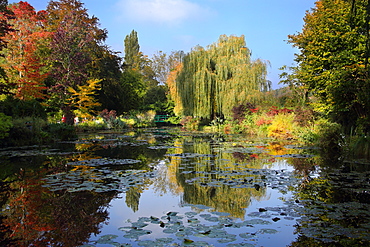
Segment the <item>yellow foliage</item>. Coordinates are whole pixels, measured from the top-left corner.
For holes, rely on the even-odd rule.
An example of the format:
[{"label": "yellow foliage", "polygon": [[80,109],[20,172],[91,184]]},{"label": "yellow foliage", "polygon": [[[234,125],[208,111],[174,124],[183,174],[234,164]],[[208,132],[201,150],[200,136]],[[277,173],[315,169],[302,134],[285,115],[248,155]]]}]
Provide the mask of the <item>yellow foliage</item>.
[{"label": "yellow foliage", "polygon": [[86,118],[90,118],[92,113],[94,113],[94,108],[101,105],[96,99],[94,96],[98,93],[95,92],[101,89],[99,83],[103,80],[92,79],[88,80],[86,85],[77,86],[77,90],[73,89],[72,87],[68,88],[68,90],[71,94],[72,96],[70,100],[72,106],[77,108],[79,117]]},{"label": "yellow foliage", "polygon": [[268,131],[268,137],[271,137],[281,139],[285,139],[292,138],[295,126],[294,119],[294,115],[293,113],[289,113],[287,114],[280,114],[276,115],[271,124],[267,129]]},{"label": "yellow foliage", "polygon": [[167,84],[169,91],[171,99],[174,101],[175,105],[174,112],[176,116],[181,116],[183,111],[183,107],[182,105],[180,96],[178,90],[176,86],[176,79],[178,74],[182,69],[184,64],[180,63],[175,66],[175,67],[169,74],[167,78]]}]

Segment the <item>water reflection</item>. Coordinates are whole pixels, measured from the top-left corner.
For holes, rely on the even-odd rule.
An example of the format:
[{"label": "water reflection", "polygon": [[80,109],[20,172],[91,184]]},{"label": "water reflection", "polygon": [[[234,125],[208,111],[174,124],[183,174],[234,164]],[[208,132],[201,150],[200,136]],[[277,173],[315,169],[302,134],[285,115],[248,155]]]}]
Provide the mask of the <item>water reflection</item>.
[{"label": "water reflection", "polygon": [[274,246],[277,240],[284,246],[325,246],[332,245],[352,246],[369,244],[370,216],[368,209],[370,199],[369,194],[370,168],[366,165],[347,163],[333,164],[333,160],[323,159],[306,149],[299,149],[294,146],[266,140],[253,140],[248,137],[227,135],[216,135],[180,132],[172,129],[144,129],[137,132],[86,134],[75,142],[61,143],[54,147],[31,147],[18,150],[0,150],[0,186],[0,240],[0,246],[77,246],[89,243],[95,245],[102,244],[136,246],[161,246],[176,245],[224,246],[231,244]]},{"label": "water reflection", "polygon": [[[247,168],[253,168],[255,169],[262,168],[263,160],[258,161],[253,158],[249,159],[243,159],[243,165],[235,162],[240,160],[239,156],[235,157],[235,152],[233,153],[215,147],[209,139],[190,137],[182,139],[175,139],[175,145],[177,148],[169,151],[169,159],[168,174],[171,183],[176,184],[171,188],[176,188],[177,192],[181,191],[183,193],[182,197],[183,203],[195,204],[199,204],[211,207],[216,211],[228,213],[233,217],[238,218],[244,218],[245,210],[248,206],[252,198],[258,200],[264,197],[266,191],[264,187],[242,188],[233,188],[232,180],[243,180],[248,181],[252,179],[251,176],[242,175],[238,175],[239,171],[243,172]],[[215,181],[220,181],[219,185],[211,185]],[[232,179],[228,179],[230,174],[233,174]],[[242,154],[247,156],[250,154]]]},{"label": "water reflection", "polygon": [[59,159],[46,159],[44,162],[33,167],[23,168],[4,179],[1,194],[2,210],[1,221],[2,239],[1,246],[77,246],[82,244],[88,240],[91,233],[99,233],[100,224],[108,219],[108,213],[107,208],[108,204],[116,194],[111,192],[98,194],[86,191],[77,193],[66,193],[65,191],[53,192],[43,186],[42,178],[47,174],[56,170],[53,166],[55,162],[60,163]]},{"label": "water reflection", "polygon": [[321,169],[311,173],[304,182],[297,189],[296,199],[300,201],[302,206],[299,211],[303,217],[298,222],[296,230],[299,236],[297,241],[293,242],[291,246],[300,246],[304,243],[308,245],[323,246],[360,246],[369,245],[370,237],[370,215],[369,211],[370,197],[370,168],[368,164],[341,162],[337,162],[337,164],[329,163],[331,164],[320,163]]}]

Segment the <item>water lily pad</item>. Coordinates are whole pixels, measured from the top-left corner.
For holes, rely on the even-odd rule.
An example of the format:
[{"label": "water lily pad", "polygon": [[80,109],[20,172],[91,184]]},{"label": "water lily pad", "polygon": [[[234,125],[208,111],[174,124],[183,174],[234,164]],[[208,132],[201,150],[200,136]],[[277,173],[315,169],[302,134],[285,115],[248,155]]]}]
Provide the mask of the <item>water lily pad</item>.
[{"label": "water lily pad", "polygon": [[234,244],[228,244],[227,247],[255,247],[255,245],[248,243],[238,243]]},{"label": "water lily pad", "polygon": [[219,243],[227,243],[231,242],[236,241],[236,237],[230,237],[232,236],[228,237],[227,237],[217,240]]},{"label": "water lily pad", "polygon": [[175,216],[179,213],[177,212],[169,212],[168,211],[167,216]]},{"label": "water lily pad", "polygon": [[205,220],[212,222],[218,222],[219,220],[219,218],[217,217],[205,217]]},{"label": "water lily pad", "polygon": [[188,223],[195,224],[201,223],[200,222],[198,219],[194,218],[190,218],[189,220],[188,218]]},{"label": "water lily pad", "polygon": [[177,232],[178,230],[179,229],[171,228],[167,228],[163,230],[163,233],[173,234]]},{"label": "water lily pad", "polygon": [[187,212],[184,214],[188,217],[193,217],[198,214],[192,211],[191,212]]},{"label": "water lily pad", "polygon": [[158,246],[158,245],[157,241],[151,240],[140,240],[139,242],[138,240],[138,245],[141,246],[147,246],[149,247]]},{"label": "water lily pad", "polygon": [[252,220],[247,220],[242,223],[245,225],[268,225],[272,223],[269,221],[264,220],[260,219],[250,219]]},{"label": "water lily pad", "polygon": [[173,242],[174,239],[172,238],[159,238],[155,240],[157,241],[155,242],[166,244]]},{"label": "water lily pad", "polygon": [[148,224],[140,222],[133,222],[132,225],[133,228],[143,228],[148,225]]},{"label": "water lily pad", "polygon": [[246,239],[252,238],[256,236],[254,235],[253,235],[250,233],[242,233],[238,235],[241,236],[239,237]]},{"label": "water lily pad", "polygon": [[262,229],[258,230],[258,233],[265,234],[274,234],[278,233],[278,231],[274,229]]},{"label": "water lily pad", "polygon": [[104,235],[99,238],[96,242],[100,244],[111,244],[113,243],[112,239],[114,239],[118,237],[117,235],[109,234],[108,235]]}]

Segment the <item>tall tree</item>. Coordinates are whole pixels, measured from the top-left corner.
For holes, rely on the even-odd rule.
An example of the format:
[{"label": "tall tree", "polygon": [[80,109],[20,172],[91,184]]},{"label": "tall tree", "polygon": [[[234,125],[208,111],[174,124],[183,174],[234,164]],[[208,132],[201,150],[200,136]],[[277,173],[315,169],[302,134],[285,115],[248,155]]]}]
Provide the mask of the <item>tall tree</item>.
[{"label": "tall tree", "polygon": [[46,97],[43,91],[47,88],[44,85],[44,81],[47,76],[47,65],[45,61],[41,56],[41,51],[45,44],[49,36],[49,33],[45,31],[46,17],[46,12],[42,11],[36,12],[34,8],[26,2],[20,2],[9,6],[9,9],[14,13],[14,17],[8,22],[13,26],[14,30],[5,35],[4,39],[7,43],[7,49],[4,49],[3,54],[5,56],[5,60],[3,66],[10,82],[16,85],[15,92],[15,96],[21,99],[28,100]]},{"label": "tall tree", "polygon": [[99,49],[106,37],[106,30],[100,29],[97,17],[90,17],[80,1],[76,0],[62,0],[58,1],[50,1],[47,7],[49,21],[48,30],[52,31],[54,34],[50,43],[50,51],[51,49],[50,59],[53,63],[50,77],[51,79],[52,97],[49,103],[57,107],[62,107],[67,115],[69,101],[67,100],[70,95],[69,86],[77,91],[77,86],[81,86],[90,79],[101,79],[99,78],[92,78],[97,75],[92,73],[96,60],[95,51]]},{"label": "tall tree", "polygon": [[85,28],[85,32],[87,32],[93,37],[95,41],[100,42],[106,41],[107,34],[107,30],[99,28],[99,19],[94,16],[89,16],[86,8],[84,8],[84,4],[79,0],[50,0],[47,7],[48,17],[48,27],[49,31],[53,32],[57,30],[65,21],[65,17],[70,16],[73,11],[73,15],[77,16],[76,25],[84,23]]},{"label": "tall tree", "polygon": [[311,11],[306,13],[304,27],[300,33],[289,36],[289,42],[300,50],[295,59],[298,65],[294,71],[297,78],[317,100],[312,103],[316,110],[328,115],[348,128],[358,126],[366,131],[370,131],[370,99],[368,95],[370,88],[368,60],[369,56],[369,20],[370,6],[368,0],[319,0]]},{"label": "tall tree", "polygon": [[155,78],[160,84],[165,85],[167,81],[167,78],[172,70],[180,63],[181,63],[185,55],[183,51],[172,51],[169,55],[161,51],[159,51],[151,57],[151,66],[153,70],[155,73]]},{"label": "tall tree", "polygon": [[[128,92],[132,103],[136,102],[140,102],[140,110],[145,110],[152,109],[151,105],[153,106],[157,100],[165,100],[164,90],[162,88],[158,88],[158,83],[155,72],[152,66],[152,61],[145,55],[140,51],[140,47],[136,30],[132,30],[130,34],[125,37],[124,44],[124,48],[125,54],[124,58],[122,83],[123,81],[126,85],[128,83],[132,86],[134,90],[127,90],[127,94]],[[127,81],[131,78],[134,81]],[[132,101],[136,96],[137,98],[136,100]],[[134,106],[138,104],[130,104]],[[136,106],[132,109],[137,109]]]},{"label": "tall tree", "polygon": [[246,46],[244,36],[240,37],[221,35],[218,41],[205,49],[199,46],[193,48],[191,52],[184,58],[183,65],[176,78],[175,83],[176,90],[171,90],[179,94],[171,96],[174,99],[180,99],[182,108],[181,115],[186,115],[205,118],[210,120],[217,117],[230,116],[232,107],[252,100],[255,95],[259,93],[263,86],[267,85],[266,74],[266,63],[261,60],[252,61],[250,56],[251,54],[249,50]]},{"label": "tall tree", "polygon": [[99,92],[99,101],[102,104],[100,110],[107,109],[116,111],[118,115],[121,115],[126,107],[124,100],[125,90],[120,82],[122,73],[121,68],[121,63],[122,59],[114,52],[110,50],[106,47],[102,47],[95,50],[94,63],[92,74],[94,78],[102,78],[101,86],[101,90]]},{"label": "tall tree", "polygon": [[[5,35],[14,30],[9,22],[10,19],[14,18],[14,13],[13,13],[7,8],[8,2],[7,0],[0,0],[0,53],[7,45],[7,43],[5,39]],[[9,83],[4,70],[1,66],[0,68],[0,94],[11,94],[10,90],[11,92],[12,85]]]},{"label": "tall tree", "polygon": [[140,60],[141,56],[140,51],[140,47],[138,39],[137,32],[133,29],[130,34],[125,37],[124,42],[124,54],[125,52],[124,59],[124,63],[125,67],[127,67],[131,69],[139,69],[140,67]]}]

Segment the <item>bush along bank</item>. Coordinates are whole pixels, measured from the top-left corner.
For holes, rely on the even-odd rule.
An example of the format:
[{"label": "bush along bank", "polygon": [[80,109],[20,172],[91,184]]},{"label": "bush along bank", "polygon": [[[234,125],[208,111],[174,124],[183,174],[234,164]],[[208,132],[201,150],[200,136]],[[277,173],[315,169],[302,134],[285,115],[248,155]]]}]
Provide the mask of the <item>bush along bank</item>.
[{"label": "bush along bank", "polygon": [[24,116],[18,116],[12,117],[0,112],[0,146],[4,147],[9,146],[16,146],[35,145],[46,144],[59,141],[66,141],[75,140],[77,137],[77,133],[81,132],[105,130],[119,130],[129,128],[134,128],[151,127],[155,126],[154,118],[155,116],[155,111],[139,112],[132,112],[128,114],[120,116],[117,116],[115,111],[104,110],[97,116],[86,118],[82,118],[74,115],[75,120],[73,125],[64,123],[62,114],[55,114],[47,118],[46,117]]},{"label": "bush along bank", "polygon": [[46,120],[39,118],[26,117],[24,118],[16,118],[12,119],[11,123],[11,127],[6,130],[7,131],[2,131],[1,146],[16,146],[37,145],[46,144],[58,141],[64,141],[75,140],[77,136],[74,126],[69,125],[62,123],[54,123],[48,124]]},{"label": "bush along bank", "polygon": [[258,107],[252,104],[245,104],[233,108],[231,116],[226,118],[218,118],[213,120],[210,124],[202,125],[202,121],[197,118],[187,116],[182,119],[181,123],[184,129],[191,130],[202,130],[210,132],[223,132],[229,134],[235,134],[242,133],[248,135],[258,136],[264,138],[270,138],[276,140],[282,140],[293,141],[303,146],[313,146],[318,147],[324,152],[339,153],[346,156],[354,155],[358,158],[358,151],[361,147],[361,156],[365,155],[370,156],[370,142],[368,138],[344,134],[342,126],[314,112],[310,107],[284,108],[279,108],[275,106],[265,107]]}]

